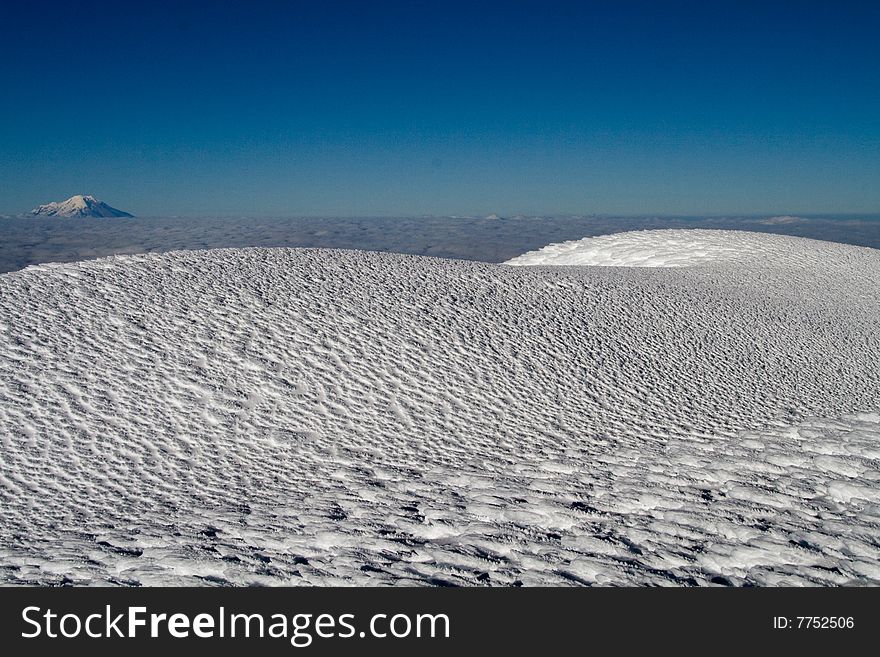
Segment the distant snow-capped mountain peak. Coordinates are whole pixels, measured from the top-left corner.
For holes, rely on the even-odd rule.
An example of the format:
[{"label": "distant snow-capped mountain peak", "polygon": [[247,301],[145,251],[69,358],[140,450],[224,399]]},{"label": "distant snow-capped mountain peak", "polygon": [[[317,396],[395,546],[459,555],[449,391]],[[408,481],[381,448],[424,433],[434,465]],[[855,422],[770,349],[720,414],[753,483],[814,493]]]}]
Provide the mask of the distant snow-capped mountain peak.
[{"label": "distant snow-capped mountain peak", "polygon": [[31,214],[37,216],[72,217],[133,217],[130,213],[114,208],[90,195],[76,195],[62,202],[56,202],[40,205],[32,210]]}]

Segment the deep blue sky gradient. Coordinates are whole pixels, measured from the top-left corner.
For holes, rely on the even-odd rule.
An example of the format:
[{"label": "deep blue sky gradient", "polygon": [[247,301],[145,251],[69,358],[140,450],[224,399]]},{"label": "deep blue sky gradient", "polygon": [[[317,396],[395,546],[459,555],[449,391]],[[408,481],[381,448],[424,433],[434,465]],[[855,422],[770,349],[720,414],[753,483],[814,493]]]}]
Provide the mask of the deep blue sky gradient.
[{"label": "deep blue sky gradient", "polygon": [[683,214],[880,212],[880,2],[512,2],[237,2],[183,3],[5,2],[0,5],[3,54],[0,73],[0,212],[22,212],[39,203],[86,192],[140,215],[364,215],[562,213]]}]

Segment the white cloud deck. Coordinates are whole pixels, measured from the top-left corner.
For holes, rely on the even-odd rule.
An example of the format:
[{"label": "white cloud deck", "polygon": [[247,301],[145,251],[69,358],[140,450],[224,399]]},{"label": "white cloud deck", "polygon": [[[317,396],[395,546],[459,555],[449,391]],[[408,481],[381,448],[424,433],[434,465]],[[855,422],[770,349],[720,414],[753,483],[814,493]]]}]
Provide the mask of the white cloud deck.
[{"label": "white cloud deck", "polygon": [[0,277],[0,578],[5,583],[464,584],[837,584],[880,581],[880,299],[880,251],[774,235],[714,235],[734,251],[759,247],[757,257],[710,259],[688,268],[518,267],[354,251],[256,249],[179,252],[34,267]]}]

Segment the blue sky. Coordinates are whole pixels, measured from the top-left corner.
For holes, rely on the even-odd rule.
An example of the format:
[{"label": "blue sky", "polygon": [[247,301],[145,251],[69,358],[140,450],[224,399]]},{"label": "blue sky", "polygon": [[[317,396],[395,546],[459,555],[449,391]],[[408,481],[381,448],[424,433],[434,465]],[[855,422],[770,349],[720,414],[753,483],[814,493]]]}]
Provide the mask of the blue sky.
[{"label": "blue sky", "polygon": [[138,215],[385,215],[519,213],[705,214],[879,212],[880,200],[880,3],[874,2],[504,2],[376,2],[125,3],[4,3],[0,6],[4,51],[0,74],[0,212],[22,212],[42,202],[88,192]]}]

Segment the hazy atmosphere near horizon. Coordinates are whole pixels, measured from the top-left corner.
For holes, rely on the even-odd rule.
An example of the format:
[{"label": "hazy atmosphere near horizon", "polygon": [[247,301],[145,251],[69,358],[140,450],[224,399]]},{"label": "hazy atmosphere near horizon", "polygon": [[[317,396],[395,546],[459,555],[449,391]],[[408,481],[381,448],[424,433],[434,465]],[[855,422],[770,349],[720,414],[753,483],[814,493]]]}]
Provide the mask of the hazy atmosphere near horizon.
[{"label": "hazy atmosphere near horizon", "polygon": [[880,586],[880,2],[745,1],[269,2],[43,2],[0,3],[5,58],[0,67],[0,478],[0,584],[29,586],[809,586]]}]

